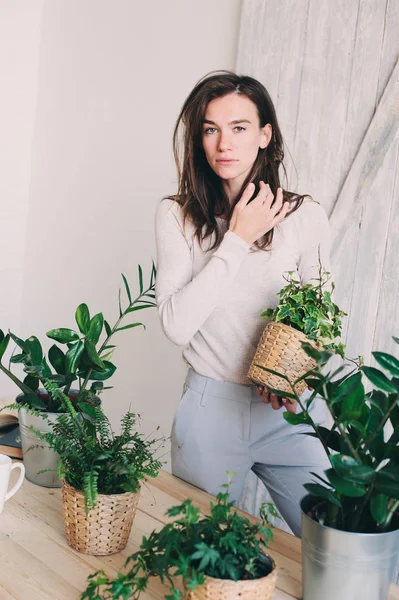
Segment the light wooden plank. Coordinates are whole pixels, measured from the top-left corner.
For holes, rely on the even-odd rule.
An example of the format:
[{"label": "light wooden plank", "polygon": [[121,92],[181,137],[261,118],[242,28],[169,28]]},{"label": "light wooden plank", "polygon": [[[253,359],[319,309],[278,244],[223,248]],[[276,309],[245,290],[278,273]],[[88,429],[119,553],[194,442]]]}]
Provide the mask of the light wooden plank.
[{"label": "light wooden plank", "polygon": [[396,176],[392,192],[393,203],[390,218],[390,224],[386,239],[383,273],[380,289],[377,319],[376,319],[373,342],[373,349],[382,351],[389,352],[399,357],[399,347],[392,339],[392,334],[399,338],[399,271],[398,250],[399,228],[399,145],[397,142],[394,149],[396,152],[396,164],[393,168],[393,172]]},{"label": "light wooden plank", "polygon": [[380,55],[380,67],[378,88],[377,97],[377,103],[379,103],[382,95],[394,68],[399,54],[399,2],[396,0],[386,0],[386,9],[383,40]]},{"label": "light wooden plank", "polygon": [[[368,190],[364,202],[359,238],[355,271],[353,275],[352,297],[348,319],[347,340],[347,353],[351,358],[363,354],[366,364],[370,364],[372,351],[374,346],[374,334],[379,304],[379,298],[385,258],[386,241],[389,237],[390,219],[394,196],[393,191],[397,158],[397,146],[393,144],[387,154],[384,162],[374,181]],[[348,265],[343,265],[345,270]]]},{"label": "light wooden plank", "polygon": [[333,238],[333,257],[344,259],[347,248],[346,243],[348,235],[346,227],[351,220],[357,218],[368,190],[374,180],[379,169],[398,131],[399,125],[399,60],[398,60],[372,121],[367,131],[336,202],[330,221]]}]

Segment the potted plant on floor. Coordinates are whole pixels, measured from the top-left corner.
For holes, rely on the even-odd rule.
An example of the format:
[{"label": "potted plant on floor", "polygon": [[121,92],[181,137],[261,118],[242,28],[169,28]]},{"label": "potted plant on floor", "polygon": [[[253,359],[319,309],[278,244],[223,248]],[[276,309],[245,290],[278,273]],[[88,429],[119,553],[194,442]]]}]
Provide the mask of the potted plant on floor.
[{"label": "potted plant on floor", "polygon": [[[294,272],[288,272],[286,277],[287,285],[280,290],[278,306],[267,309],[259,315],[270,319],[263,332],[248,373],[248,378],[256,385],[263,385],[273,392],[277,388],[282,392],[291,392],[291,383],[315,366],[314,359],[303,351],[301,343],[308,342],[321,349],[332,350],[344,358],[344,346],[336,340],[341,336],[341,319],[345,314],[332,300],[331,295],[334,290],[334,283],[330,281],[330,275],[319,263],[319,277],[313,279],[314,283],[304,284],[294,277]],[[289,380],[284,382],[268,371],[262,370],[260,366],[283,373]],[[306,384],[302,379],[297,385],[297,391],[300,396],[306,388]]]},{"label": "potted plant on floor", "polygon": [[[316,368],[305,375],[305,381],[314,391],[305,403],[301,403],[294,381],[289,397],[298,401],[302,411],[297,414],[285,412],[284,418],[294,425],[308,425],[314,430],[304,434],[319,438],[329,458],[331,466],[325,473],[325,478],[315,477],[319,480],[304,485],[309,494],[302,499],[303,587],[305,600],[327,600],[360,598],[364,600],[386,600],[389,586],[395,575],[399,559],[399,360],[392,355],[382,352],[373,352],[374,359],[389,375],[377,368],[359,364],[357,368],[341,377],[343,366],[332,372],[325,373],[324,367],[332,354],[327,351],[320,351],[309,345],[304,345],[304,350],[316,363]],[[323,398],[330,412],[332,423],[330,427],[315,425],[308,411],[317,394]],[[363,383],[365,379],[372,383],[372,390],[367,393]],[[287,376],[272,371],[276,376],[288,383]]]},{"label": "potted plant on floor", "polygon": [[[194,507],[191,500],[185,500],[181,505],[170,508],[166,514],[176,519],[159,530],[152,532],[148,539],[144,538],[138,551],[128,558],[125,573],[119,573],[116,579],[111,579],[102,571],[90,576],[87,588],[80,600],[117,600],[125,598],[137,598],[147,587],[149,577],[155,576],[170,583],[170,595],[165,597],[170,600],[180,600],[183,596],[182,590],[177,587],[177,577],[182,576],[187,599],[211,598],[217,600],[224,598],[259,598],[270,600],[275,586],[277,571],[274,561],[264,553],[272,536],[265,504],[261,510],[262,521],[252,526],[250,521],[233,509],[233,504],[229,499],[229,481],[224,491],[218,494],[215,504],[210,503],[210,516],[201,517],[198,509]],[[268,505],[270,510],[275,513],[273,505]]]},{"label": "potted plant on floor", "polygon": [[156,477],[162,465],[154,456],[164,440],[152,440],[135,431],[136,415],[129,411],[121,420],[121,434],[115,435],[112,431],[110,424],[101,407],[85,403],[80,404],[80,410],[76,410],[73,403],[54,381],[46,381],[45,386],[52,399],[61,405],[63,412],[51,426],[52,432],[38,433],[59,456],[57,471],[62,483],[63,514],[66,537],[69,545],[80,552],[93,555],[107,555],[120,551],[126,546],[130,533],[139,498],[141,481],[146,477]]},{"label": "potted plant on floor", "polygon": [[[45,390],[46,381],[54,381],[78,408],[84,402],[93,406],[99,404],[99,395],[104,388],[104,382],[114,374],[116,367],[111,361],[112,353],[115,347],[111,342],[114,335],[121,330],[144,325],[140,322],[121,326],[122,319],[135,311],[156,306],[154,289],[156,270],[153,264],[148,288],[144,289],[142,270],[139,265],[139,295],[133,300],[126,278],[122,275],[128,300],[127,308],[121,309],[121,293],[119,293],[119,317],[112,328],[100,312],[92,317],[86,304],[79,305],[75,314],[78,331],[67,328],[52,329],[46,335],[57,342],[50,347],[47,358],[38,339],[34,335],[24,340],[10,332],[6,335],[0,330],[0,370],[13,380],[22,392],[17,398],[16,404],[5,407],[18,409],[19,414],[22,444],[27,479],[34,483],[50,487],[57,487],[61,485],[55,471],[57,458],[45,441],[39,441],[33,430],[41,432],[51,431],[51,424],[64,407]],[[11,356],[8,367],[1,362],[12,339],[22,352]],[[22,381],[11,369],[11,365],[22,364],[25,376]]]}]

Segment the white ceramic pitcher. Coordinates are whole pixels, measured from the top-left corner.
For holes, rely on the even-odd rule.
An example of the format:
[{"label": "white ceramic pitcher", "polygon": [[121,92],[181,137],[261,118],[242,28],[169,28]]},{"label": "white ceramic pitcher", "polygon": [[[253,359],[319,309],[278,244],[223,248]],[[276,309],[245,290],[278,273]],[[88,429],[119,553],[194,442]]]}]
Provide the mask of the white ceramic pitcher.
[{"label": "white ceramic pitcher", "polygon": [[[25,469],[23,463],[12,463],[11,458],[5,455],[0,454],[0,513],[2,512],[4,507],[5,501],[12,497],[18,490],[21,486],[24,478],[25,473]],[[20,469],[20,474],[18,479],[14,486],[9,490],[8,489],[11,472],[14,469]]]}]

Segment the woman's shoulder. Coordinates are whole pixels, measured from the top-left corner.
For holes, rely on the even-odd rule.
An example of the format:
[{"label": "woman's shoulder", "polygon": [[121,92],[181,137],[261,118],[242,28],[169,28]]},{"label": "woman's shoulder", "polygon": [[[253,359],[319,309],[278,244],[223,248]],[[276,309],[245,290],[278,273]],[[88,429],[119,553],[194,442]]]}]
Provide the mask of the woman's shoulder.
[{"label": "woman's shoulder", "polygon": [[309,198],[305,198],[301,205],[290,215],[299,230],[314,230],[315,228],[320,226],[325,227],[328,223],[328,218],[324,208],[319,202]]},{"label": "woman's shoulder", "polygon": [[166,197],[161,199],[158,203],[156,210],[156,217],[163,219],[177,219],[182,222],[183,220],[183,213],[181,205],[175,200],[171,197]]}]

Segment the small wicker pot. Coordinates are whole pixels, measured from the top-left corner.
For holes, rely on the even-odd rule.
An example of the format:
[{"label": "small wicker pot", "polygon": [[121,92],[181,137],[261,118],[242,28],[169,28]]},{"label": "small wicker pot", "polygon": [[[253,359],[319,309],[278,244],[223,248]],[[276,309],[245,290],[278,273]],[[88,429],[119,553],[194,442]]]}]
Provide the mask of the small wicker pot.
[{"label": "small wicker pot", "polygon": [[269,557],[265,557],[272,563],[272,571],[267,575],[257,579],[236,581],[225,579],[218,579],[210,577],[206,577],[205,583],[192,590],[186,590],[185,600],[234,600],[238,599],[253,600],[271,600],[275,588],[277,577],[277,569],[274,561]]},{"label": "small wicker pot", "polygon": [[[264,329],[248,373],[248,377],[254,384],[293,393],[287,381],[255,366],[260,365],[268,368],[287,376],[291,383],[303,375],[308,371],[316,367],[316,362],[304,352],[301,346],[302,342],[314,343],[301,332],[287,325],[276,322],[269,322]],[[299,396],[305,391],[307,384],[302,380],[296,387],[296,391]]]},{"label": "small wicker pot", "polygon": [[96,556],[103,556],[119,552],[126,547],[139,500],[140,493],[126,493],[109,495],[99,494],[95,506],[86,513],[83,492],[77,490],[63,480],[62,487],[63,514],[66,537],[69,545],[79,552]]}]

